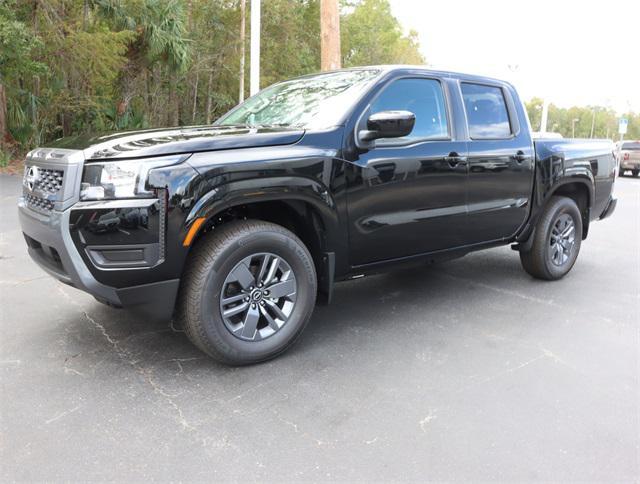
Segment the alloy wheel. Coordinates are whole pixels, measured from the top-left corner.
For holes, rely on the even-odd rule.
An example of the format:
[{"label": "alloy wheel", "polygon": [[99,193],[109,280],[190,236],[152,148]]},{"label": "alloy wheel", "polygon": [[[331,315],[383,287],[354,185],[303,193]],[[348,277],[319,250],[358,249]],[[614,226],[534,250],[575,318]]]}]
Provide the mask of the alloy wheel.
[{"label": "alloy wheel", "polygon": [[549,256],[553,264],[557,266],[562,266],[570,259],[575,243],[575,224],[572,217],[568,214],[564,213],[557,218],[551,230],[549,245]]},{"label": "alloy wheel", "polygon": [[273,335],[285,325],[291,316],[295,305],[297,288],[296,278],[289,264],[281,257],[271,253],[258,253],[246,257],[236,264],[225,279],[220,296],[220,310],[225,326],[234,336],[247,341],[258,341]]}]

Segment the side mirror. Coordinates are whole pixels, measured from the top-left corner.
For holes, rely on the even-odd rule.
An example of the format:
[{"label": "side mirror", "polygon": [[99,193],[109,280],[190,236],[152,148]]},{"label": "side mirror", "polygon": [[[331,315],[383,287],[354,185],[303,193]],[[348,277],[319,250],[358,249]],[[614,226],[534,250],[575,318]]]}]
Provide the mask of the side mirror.
[{"label": "side mirror", "polygon": [[368,142],[381,138],[394,138],[408,136],[412,131],[415,124],[415,116],[412,112],[399,110],[397,111],[384,111],[373,114],[367,119],[367,130],[360,130],[358,134],[359,141]]}]

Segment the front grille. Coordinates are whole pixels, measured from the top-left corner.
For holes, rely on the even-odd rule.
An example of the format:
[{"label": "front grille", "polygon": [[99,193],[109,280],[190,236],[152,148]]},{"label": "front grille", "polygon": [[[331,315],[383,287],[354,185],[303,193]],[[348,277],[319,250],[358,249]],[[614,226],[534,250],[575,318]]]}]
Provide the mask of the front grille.
[{"label": "front grille", "polygon": [[63,199],[65,170],[61,169],[51,168],[26,163],[23,180],[23,193],[26,204],[29,208],[37,211],[46,213],[53,210],[56,202]]},{"label": "front grille", "polygon": [[56,195],[63,188],[64,174],[63,170],[49,168],[45,168],[34,165],[26,165],[23,178],[23,185],[33,191],[35,190],[43,192],[45,194]]},{"label": "front grille", "polygon": [[63,181],[64,173],[62,170],[48,169],[41,168],[37,171],[39,175],[38,180],[35,184],[35,187],[39,189],[49,193],[54,194],[61,190]]},{"label": "front grille", "polygon": [[29,207],[40,211],[49,212],[53,209],[54,204],[49,200],[38,197],[28,193],[24,195],[24,197],[26,202]]},{"label": "front grille", "polygon": [[82,169],[84,158],[82,151],[57,148],[37,148],[29,153],[26,158],[23,180],[23,197],[26,208],[45,213],[66,209],[77,201],[79,188],[79,174]]}]

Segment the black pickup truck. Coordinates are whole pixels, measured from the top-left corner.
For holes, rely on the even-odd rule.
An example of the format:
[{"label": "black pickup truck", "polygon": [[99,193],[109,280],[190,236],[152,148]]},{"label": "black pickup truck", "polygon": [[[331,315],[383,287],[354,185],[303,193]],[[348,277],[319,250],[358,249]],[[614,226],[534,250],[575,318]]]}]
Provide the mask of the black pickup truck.
[{"label": "black pickup truck", "polygon": [[527,115],[513,86],[499,80],[405,66],[349,69],[298,78],[268,87],[219,119],[214,125],[138,131],[91,138],[65,139],[28,153],[18,214],[31,257],[50,274],[112,306],[136,308],[144,314],[179,320],[193,343],[212,357],[230,364],[248,364],[271,358],[288,348],[301,333],[319,299],[329,302],[335,282],[409,263],[426,263],[459,257],[471,251],[508,244],[518,251],[525,271],[537,278],[556,281],[571,270],[592,221],[610,216],[616,205],[612,192],[617,169],[611,142],[588,140],[532,140]]}]

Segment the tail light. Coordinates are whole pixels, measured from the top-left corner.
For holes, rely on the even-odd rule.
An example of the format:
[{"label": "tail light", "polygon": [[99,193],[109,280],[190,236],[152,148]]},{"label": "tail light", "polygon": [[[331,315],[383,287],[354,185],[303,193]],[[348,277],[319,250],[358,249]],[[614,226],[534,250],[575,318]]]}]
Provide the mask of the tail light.
[{"label": "tail light", "polygon": [[624,160],[628,160],[629,158],[629,153],[624,153]]}]

